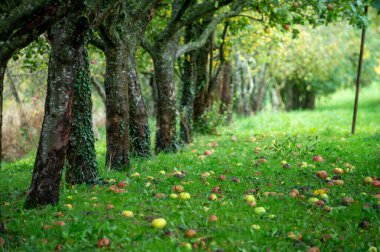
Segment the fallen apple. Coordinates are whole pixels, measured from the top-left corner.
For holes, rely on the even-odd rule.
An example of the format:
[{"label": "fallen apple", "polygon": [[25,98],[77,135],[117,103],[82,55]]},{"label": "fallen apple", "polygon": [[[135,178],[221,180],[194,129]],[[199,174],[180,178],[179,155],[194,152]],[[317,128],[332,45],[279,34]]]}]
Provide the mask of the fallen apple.
[{"label": "fallen apple", "polygon": [[244,198],[244,200],[248,203],[253,202],[257,201],[256,200],[254,196],[247,194],[249,195],[245,195]]},{"label": "fallen apple", "polygon": [[226,176],[222,174],[223,175],[221,175],[217,178],[221,181],[222,181],[226,180]]},{"label": "fallen apple", "polygon": [[106,203],[106,208],[107,210],[114,209],[114,205],[108,203],[107,205]]},{"label": "fallen apple", "polygon": [[175,192],[176,192],[180,193],[185,191],[184,187],[180,185],[176,185],[172,187],[172,191]]},{"label": "fallen apple", "polygon": [[266,211],[264,207],[257,207],[254,209],[254,213],[258,215],[263,215]]},{"label": "fallen apple", "polygon": [[170,198],[173,199],[177,199],[178,197],[178,195],[173,193],[171,195],[170,193]]},{"label": "fallen apple", "polygon": [[208,200],[213,201],[217,200],[219,198],[215,195],[217,194],[211,194],[208,196]]},{"label": "fallen apple", "polygon": [[57,221],[54,223],[56,226],[61,226],[59,227],[65,226],[65,222],[63,221]]},{"label": "fallen apple", "polygon": [[140,177],[140,174],[137,172],[136,172],[132,174],[131,177]]},{"label": "fallen apple", "polygon": [[323,162],[324,160],[322,156],[313,156],[312,160],[315,162]]},{"label": "fallen apple", "polygon": [[320,171],[319,170],[316,174],[317,177],[321,179],[324,179],[328,177],[328,173],[324,170]]},{"label": "fallen apple", "polygon": [[181,200],[189,200],[191,197],[189,193],[185,192],[181,192],[179,196]]},{"label": "fallen apple", "polygon": [[185,236],[188,238],[192,238],[195,237],[197,233],[196,232],[194,229],[189,229],[185,232]]},{"label": "fallen apple", "polygon": [[152,224],[152,227],[157,229],[161,229],[165,228],[165,227],[167,224],[166,220],[163,218],[157,218],[153,220],[151,224]]},{"label": "fallen apple", "polygon": [[376,187],[380,187],[380,180],[376,180],[378,179],[374,180],[372,183],[372,186]]},{"label": "fallen apple", "polygon": [[344,173],[344,170],[340,168],[334,168],[333,173],[336,174],[340,175]]},{"label": "fallen apple", "polygon": [[107,238],[103,238],[99,240],[98,239],[97,245],[99,248],[108,247],[110,244],[110,240]]},{"label": "fallen apple", "polygon": [[117,187],[122,188],[126,187],[127,185],[128,187],[128,182],[124,181],[120,181],[117,185]]},{"label": "fallen apple", "polygon": [[214,193],[218,193],[218,194],[222,193],[222,191],[220,187],[218,186],[214,187],[213,186],[212,192]]},{"label": "fallen apple", "polygon": [[315,203],[319,201],[319,199],[317,198],[309,198],[308,201],[308,203]]},{"label": "fallen apple", "polygon": [[218,221],[218,217],[215,215],[211,215],[208,217],[208,221],[211,222],[217,222]]},{"label": "fallen apple", "polygon": [[311,247],[306,251],[309,252],[320,252],[320,249],[317,247]]},{"label": "fallen apple", "polygon": [[128,210],[124,210],[122,213],[122,216],[129,218],[130,218],[134,217],[134,213],[133,212]]},{"label": "fallen apple", "polygon": [[368,176],[364,178],[364,183],[367,184],[371,184],[373,181],[371,177]]},{"label": "fallen apple", "polygon": [[260,228],[260,226],[256,224],[252,224],[254,225],[251,225],[251,228],[255,230],[259,230]]}]

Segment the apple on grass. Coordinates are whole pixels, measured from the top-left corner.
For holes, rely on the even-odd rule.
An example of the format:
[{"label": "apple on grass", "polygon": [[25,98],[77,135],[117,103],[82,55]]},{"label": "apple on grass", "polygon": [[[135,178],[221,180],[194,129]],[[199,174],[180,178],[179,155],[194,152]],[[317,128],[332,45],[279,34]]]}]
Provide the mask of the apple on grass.
[{"label": "apple on grass", "polygon": [[181,200],[189,200],[191,197],[189,193],[185,192],[181,192],[179,196]]},{"label": "apple on grass", "polygon": [[99,248],[108,247],[110,244],[110,240],[107,238],[105,237],[99,240],[98,241],[97,245]]},{"label": "apple on grass", "polygon": [[263,215],[266,211],[264,207],[257,207],[254,209],[254,213],[258,215]]},{"label": "apple on grass", "polygon": [[128,210],[124,210],[122,213],[122,216],[129,218],[130,218],[134,217],[134,213],[133,212]]},{"label": "apple on grass", "polygon": [[244,196],[244,200],[248,203],[255,202],[256,201],[255,197],[249,194]]},{"label": "apple on grass", "polygon": [[167,223],[167,221],[163,218],[157,218],[153,220],[151,224],[152,224],[152,227],[158,229],[162,229],[166,227]]}]

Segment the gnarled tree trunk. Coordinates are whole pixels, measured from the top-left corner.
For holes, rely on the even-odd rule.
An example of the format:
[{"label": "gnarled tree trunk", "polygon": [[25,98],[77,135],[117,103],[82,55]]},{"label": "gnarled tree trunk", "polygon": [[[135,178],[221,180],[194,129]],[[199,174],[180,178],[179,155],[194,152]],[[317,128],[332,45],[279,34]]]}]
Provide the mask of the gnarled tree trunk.
[{"label": "gnarled tree trunk", "polygon": [[106,121],[107,141],[106,166],[111,169],[121,170],[130,166],[130,149],[129,126],[129,105],[128,96],[127,73],[125,65],[125,60],[127,56],[127,51],[124,45],[119,44],[115,46],[108,46],[105,51],[106,59],[106,72],[105,81],[106,103]]},{"label": "gnarled tree trunk", "polygon": [[49,35],[51,42],[51,53],[49,63],[49,67],[45,113],[38,150],[35,162],[32,180],[25,205],[28,209],[39,205],[56,204],[59,199],[59,192],[61,177],[61,173],[64,165],[72,118],[72,112],[74,96],[73,89],[73,85],[78,72],[78,62],[84,50],[84,35],[88,28],[87,19],[81,15],[84,8],[83,2],[73,2],[68,15],[63,19],[52,26]]},{"label": "gnarled tree trunk", "polygon": [[86,183],[90,184],[95,183],[98,178],[98,174],[96,156],[94,142],[94,136],[92,124],[92,105],[90,84],[91,86],[87,53],[84,48],[81,55],[79,55],[79,59],[77,63],[77,72],[75,78],[73,89],[74,94],[73,117],[66,158],[67,162],[66,169],[66,182],[69,184],[77,184]]}]

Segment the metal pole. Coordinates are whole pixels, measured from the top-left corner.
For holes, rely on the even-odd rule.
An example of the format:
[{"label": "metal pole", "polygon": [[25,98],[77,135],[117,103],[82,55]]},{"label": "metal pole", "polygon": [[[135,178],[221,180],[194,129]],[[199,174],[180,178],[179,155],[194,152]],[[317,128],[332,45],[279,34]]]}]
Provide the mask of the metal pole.
[{"label": "metal pole", "polygon": [[[354,109],[352,125],[352,129],[351,133],[354,134],[355,134],[356,124],[357,116],[358,102],[359,98],[360,84],[362,69],[363,58],[364,50],[365,39],[366,31],[366,27],[363,27],[362,30],[361,42],[360,51],[358,68],[356,84],[356,89],[355,98]],[[366,6],[365,9],[365,14],[367,17],[368,10],[368,6]]]}]

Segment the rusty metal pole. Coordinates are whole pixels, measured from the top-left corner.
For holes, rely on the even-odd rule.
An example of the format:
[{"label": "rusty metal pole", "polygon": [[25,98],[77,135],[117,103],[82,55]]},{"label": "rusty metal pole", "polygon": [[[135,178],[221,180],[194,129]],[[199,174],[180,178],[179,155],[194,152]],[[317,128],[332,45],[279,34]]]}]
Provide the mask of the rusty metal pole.
[{"label": "rusty metal pole", "polygon": [[[353,115],[352,128],[351,133],[354,134],[355,134],[356,124],[357,117],[358,103],[359,98],[360,84],[362,69],[363,58],[365,41],[366,30],[366,26],[362,28],[361,42],[359,59],[357,76],[356,85],[355,101],[354,106],[354,111]],[[365,9],[365,14],[367,17],[368,10],[368,6],[366,6]]]}]

